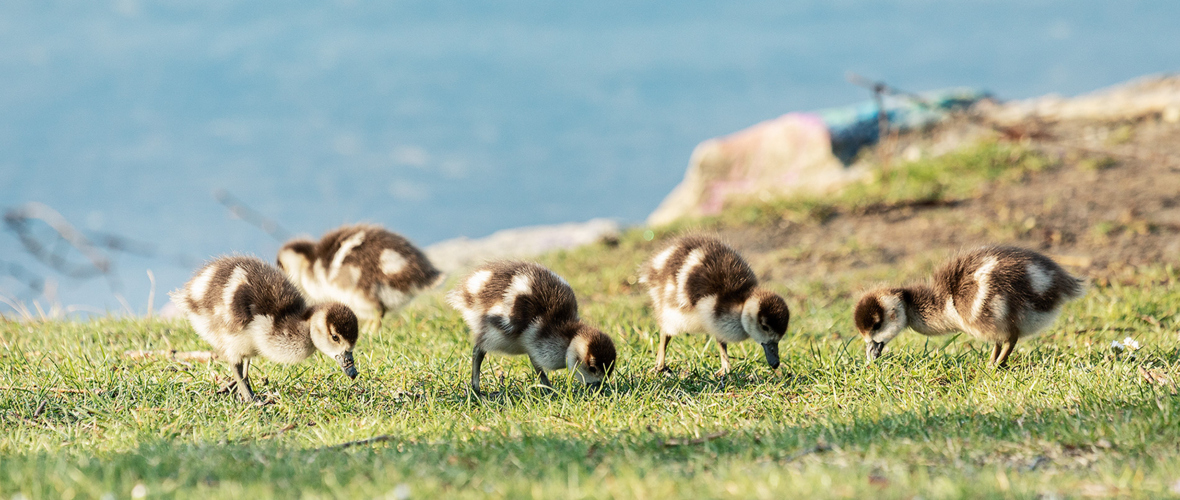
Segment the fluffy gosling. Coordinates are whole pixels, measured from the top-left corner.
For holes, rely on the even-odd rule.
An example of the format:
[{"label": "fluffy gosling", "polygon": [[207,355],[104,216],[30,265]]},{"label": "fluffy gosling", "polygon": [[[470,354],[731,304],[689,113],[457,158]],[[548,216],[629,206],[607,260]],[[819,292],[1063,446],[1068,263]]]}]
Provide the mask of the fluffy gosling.
[{"label": "fluffy gosling", "polygon": [[483,265],[458,283],[448,295],[447,301],[461,313],[470,328],[473,342],[471,388],[478,395],[480,391],[480,368],[486,353],[490,351],[516,355],[523,354],[528,356],[542,384],[551,387],[546,371],[567,368],[575,371],[577,377],[587,385],[597,386],[612,372],[616,359],[616,350],[610,337],[579,319],[577,302],[574,293],[566,281],[551,271],[537,264],[511,261],[498,261]]},{"label": "fluffy gosling", "polygon": [[646,285],[653,303],[661,332],[660,342],[656,356],[656,371],[664,371],[667,347],[671,338],[682,333],[705,332],[717,339],[722,366],[717,375],[724,376],[731,370],[727,349],[728,344],[753,339],[762,346],[768,364],[773,370],[779,366],[779,343],[788,328],[790,316],[787,304],[779,295],[758,286],[757,277],[743,258],[734,250],[715,238],[700,236],[681,237],[655,253],[640,269],[640,282]]},{"label": "fluffy gosling", "polygon": [[901,288],[881,288],[866,293],[856,305],[854,316],[856,326],[867,345],[866,352],[869,363],[880,356],[885,345],[900,334],[907,326],[921,334],[930,336],[962,331],[978,339],[994,343],[990,364],[1004,367],[1017,341],[1037,334],[1054,322],[1064,303],[1081,296],[1085,289],[1083,281],[1072,276],[1051,259],[1034,251],[1014,247],[990,246],[963,253],[949,260],[934,275],[931,283]]},{"label": "fluffy gosling", "polygon": [[256,258],[235,256],[218,258],[201,267],[184,287],[171,293],[171,299],[186,316],[198,334],[213,346],[217,353],[230,363],[239,394],[245,401],[257,401],[248,378],[250,358],[260,355],[281,363],[293,364],[304,360],[317,350],[336,360],[350,379],[358,376],[352,353],[358,338],[358,320],[350,308],[338,303],[327,303],[308,307],[298,289],[277,269]]},{"label": "fluffy gosling", "polygon": [[369,329],[376,329],[386,313],[394,313],[407,304],[421,291],[435,287],[443,281],[445,275],[435,268],[423,252],[405,238],[375,225],[360,224],[341,227],[327,233],[317,242],[305,239],[290,240],[279,250],[277,264],[303,292],[310,301],[316,303],[335,301],[349,306],[360,319],[366,322]]}]

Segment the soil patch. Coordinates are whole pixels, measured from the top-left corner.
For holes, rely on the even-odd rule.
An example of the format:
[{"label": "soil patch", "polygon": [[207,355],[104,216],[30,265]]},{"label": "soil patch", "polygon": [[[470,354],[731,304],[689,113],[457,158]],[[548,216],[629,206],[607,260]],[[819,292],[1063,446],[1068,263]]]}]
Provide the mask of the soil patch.
[{"label": "soil patch", "polygon": [[873,207],[853,213],[836,211],[819,222],[793,222],[785,219],[755,226],[721,228],[719,232],[725,239],[745,253],[764,278],[777,281],[807,279],[831,280],[878,275],[883,268],[901,265],[930,266],[956,251],[984,244],[1013,244],[1048,253],[1076,273],[1101,281],[1112,279],[1137,266],[1160,263],[1180,265],[1180,124],[1151,117],[1134,122],[1109,123],[1069,121],[1052,124],[1032,123],[1005,134],[966,119],[953,121],[933,129],[900,137],[879,147],[876,158],[887,148],[895,162],[904,157],[945,152],[955,145],[985,137],[1019,141],[1054,160],[1054,167],[1027,174],[1017,182],[996,182],[982,188],[979,195],[967,199]]}]

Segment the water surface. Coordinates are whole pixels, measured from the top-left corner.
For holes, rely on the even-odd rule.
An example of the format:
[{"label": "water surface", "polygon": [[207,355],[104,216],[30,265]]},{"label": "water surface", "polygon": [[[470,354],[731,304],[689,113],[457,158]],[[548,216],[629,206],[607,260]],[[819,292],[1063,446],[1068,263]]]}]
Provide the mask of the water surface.
[{"label": "water surface", "polygon": [[[1175,71],[1180,63],[1180,2],[997,1],[955,2],[916,1],[714,2],[396,2],[190,1],[186,2],[9,0],[0,4],[0,206],[45,202],[84,230],[115,233],[153,244],[158,253],[187,259],[117,256],[118,288],[135,311],[145,310],[149,287],[145,271],[153,269],[160,293],[180,286],[192,270],[192,261],[235,250],[271,258],[279,243],[232,216],[211,196],[224,188],[296,233],[318,234],[340,223],[362,220],[382,223],[423,244],[461,235],[476,237],[506,227],[611,217],[627,223],[641,221],[679,180],[695,143],[791,111],[841,105],[867,98],[864,91],[843,81],[845,71],[856,71],[907,89],[978,85],[1009,99],[1049,93],[1076,94],[1148,73]],[[112,310],[121,308],[104,280],[70,280],[24,255],[14,233],[0,233],[0,275],[19,267],[56,282],[59,302]],[[17,280],[0,276],[0,295],[36,296]]]}]

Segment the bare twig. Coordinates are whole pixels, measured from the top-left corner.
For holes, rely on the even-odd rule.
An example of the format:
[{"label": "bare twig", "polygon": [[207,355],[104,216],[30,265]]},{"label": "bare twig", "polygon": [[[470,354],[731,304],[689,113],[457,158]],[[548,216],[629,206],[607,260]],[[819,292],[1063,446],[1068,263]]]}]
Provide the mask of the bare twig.
[{"label": "bare twig", "polygon": [[1120,327],[1097,327],[1093,328],[1088,328],[1076,330],[1071,334],[1077,334],[1095,332],[1111,331],[1114,332],[1133,332],[1138,330],[1134,328]]},{"label": "bare twig", "polygon": [[396,438],[396,436],[390,435],[382,435],[366,439],[348,442],[322,447],[317,450],[337,450],[362,445],[388,441]]},{"label": "bare twig", "polygon": [[918,94],[898,89],[890,86],[881,81],[872,80],[853,72],[846,72],[846,80],[850,83],[868,89],[879,95],[886,95],[902,97],[912,101],[921,106],[933,109],[934,105]]},{"label": "bare twig", "polygon": [[215,352],[209,351],[188,351],[166,350],[129,350],[124,352],[123,356],[132,359],[142,359],[161,358],[176,361],[185,361],[210,362],[218,358]]},{"label": "bare twig", "polygon": [[99,395],[105,392],[105,391],[97,389],[91,390],[68,388],[46,388],[30,387],[4,386],[0,386],[0,390],[36,392],[41,390],[57,393],[84,394],[92,394]]},{"label": "bare twig", "polygon": [[216,360],[218,354],[210,350],[189,350],[162,349],[158,350],[127,350],[123,351],[123,357],[128,357],[134,360],[149,360],[149,358],[158,357],[173,361],[193,361],[205,363]]},{"label": "bare twig", "polygon": [[[884,104],[883,95],[891,89],[882,82],[876,81],[871,81],[855,73],[849,72],[846,77],[850,83],[868,88],[872,93],[873,100],[877,108],[878,130],[878,143],[883,144],[889,136],[890,127],[888,115]],[[882,167],[888,168],[889,163],[890,153],[885,150],[893,148],[880,148]]]},{"label": "bare twig", "polygon": [[43,413],[45,409],[47,404],[47,400],[42,399],[39,404],[33,413],[31,418],[35,419],[39,417]]},{"label": "bare twig", "polygon": [[139,256],[146,257],[154,257],[156,254],[156,246],[150,243],[137,241],[126,237],[110,233],[95,231],[86,231],[90,239],[96,246],[100,246],[108,249]]},{"label": "bare twig", "polygon": [[297,427],[297,424],[291,423],[275,431],[268,432],[261,434],[256,437],[246,437],[239,440],[239,442],[247,442],[247,441],[264,439],[277,436],[294,429]]},{"label": "bare twig", "polygon": [[276,240],[283,241],[290,239],[292,234],[274,220],[253,209],[224,189],[219,189],[214,192],[215,198],[235,216],[257,227]]},{"label": "bare twig", "polygon": [[[5,226],[16,235],[27,254],[60,274],[72,279],[84,280],[99,277],[104,278],[115,297],[130,314],[134,312],[121,296],[122,284],[110,252],[121,252],[146,257],[159,257],[154,245],[108,233],[80,231],[56,210],[42,203],[31,202],[21,206],[8,209],[4,215]],[[13,262],[0,262],[0,274],[7,274],[26,286],[35,295],[46,295],[52,303],[51,282]],[[195,260],[182,254],[166,258],[173,265],[190,268]],[[57,308],[53,306],[54,312],[48,316],[56,316]],[[21,294],[17,299],[22,301],[25,294]]]},{"label": "bare twig", "polygon": [[661,442],[662,447],[667,447],[691,445],[699,445],[725,436],[729,434],[729,431],[724,430],[697,438],[689,439],[670,439]]},{"label": "bare twig", "polygon": [[[120,290],[121,286],[111,260],[97,249],[91,242],[59,213],[43,203],[31,202],[20,207],[9,209],[4,216],[5,223],[9,229],[16,233],[27,253],[64,275],[72,278],[81,279],[103,276],[107,279],[109,287],[114,291]],[[41,221],[50,227],[57,235],[58,239],[48,245],[55,245],[53,250],[34,234],[31,225],[31,221]],[[58,250],[62,241],[79,251],[88,262],[84,263],[72,262],[63,257]]]},{"label": "bare twig", "polygon": [[785,462],[791,462],[812,454],[827,452],[832,448],[829,445],[821,441],[814,446],[795,453],[782,460]]},{"label": "bare twig", "polygon": [[193,267],[200,261],[191,256],[183,253],[169,255],[165,255],[160,252],[155,244],[133,240],[127,237],[110,233],[94,231],[85,231],[95,245],[114,251],[144,257],[161,259],[176,267],[187,268]]},{"label": "bare twig", "polygon": [[265,438],[280,435],[291,430],[295,429],[298,425],[292,423],[285,426],[274,432],[265,433],[259,436],[259,438]]},{"label": "bare twig", "polygon": [[35,296],[43,294],[45,284],[44,279],[39,275],[30,271],[19,263],[0,261],[0,267],[1,271],[22,284]]}]

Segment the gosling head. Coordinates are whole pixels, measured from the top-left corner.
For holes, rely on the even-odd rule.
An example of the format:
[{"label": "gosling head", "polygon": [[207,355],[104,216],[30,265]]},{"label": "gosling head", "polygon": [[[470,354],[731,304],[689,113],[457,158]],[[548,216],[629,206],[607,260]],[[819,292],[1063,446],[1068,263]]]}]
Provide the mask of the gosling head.
[{"label": "gosling head", "polygon": [[908,325],[905,304],[900,290],[894,289],[879,289],[866,293],[855,306],[854,319],[857,329],[867,345],[866,351],[868,362],[873,361],[880,356],[886,344],[899,335]]},{"label": "gosling head", "polygon": [[566,366],[575,372],[577,377],[584,383],[591,387],[597,387],[613,372],[617,356],[614,344],[610,337],[596,328],[586,325],[580,324],[571,342],[566,355]]},{"label": "gosling head", "polygon": [[748,336],[761,344],[768,364],[772,369],[776,369],[780,364],[779,353],[779,343],[787,330],[789,323],[790,315],[788,306],[782,297],[765,289],[757,289],[743,304],[741,315],[742,326]]},{"label": "gosling head", "polygon": [[316,348],[321,352],[337,361],[344,373],[354,380],[358,373],[354,363],[352,352],[359,337],[358,321],[356,316],[352,310],[340,303],[327,303],[314,306],[310,309],[309,327],[311,339]]},{"label": "gosling head", "polygon": [[301,275],[306,271],[310,269],[312,263],[315,259],[315,242],[305,239],[296,239],[287,242],[282,246],[278,253],[277,260],[277,265],[286,274],[290,277],[295,278]]}]

